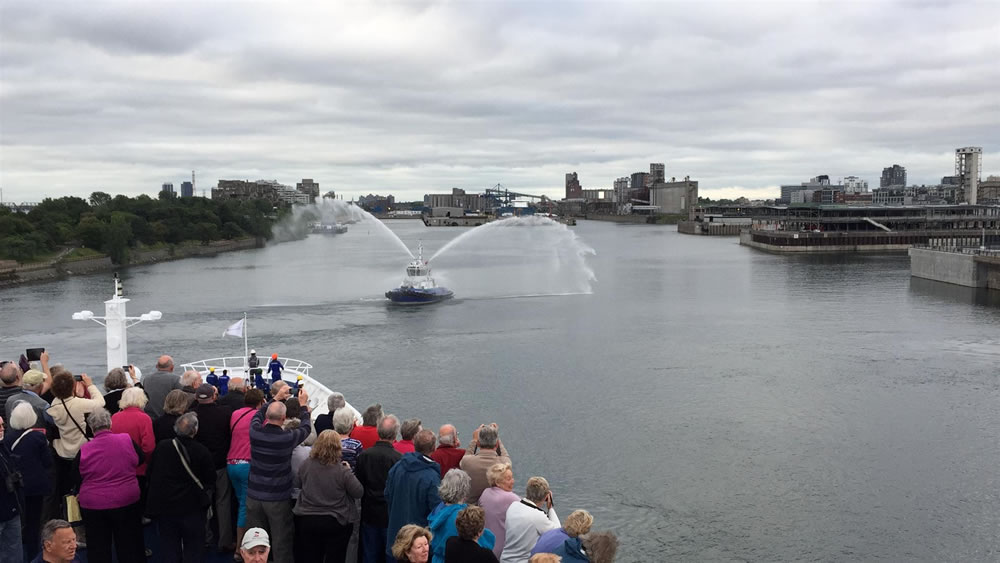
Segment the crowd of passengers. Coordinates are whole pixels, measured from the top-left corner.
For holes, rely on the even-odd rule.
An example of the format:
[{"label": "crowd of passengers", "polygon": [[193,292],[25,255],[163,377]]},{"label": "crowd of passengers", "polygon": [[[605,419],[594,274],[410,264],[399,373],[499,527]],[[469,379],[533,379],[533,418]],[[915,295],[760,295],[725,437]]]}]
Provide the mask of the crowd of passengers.
[{"label": "crowd of passengers", "polygon": [[548,480],[537,476],[526,480],[523,497],[515,493],[514,465],[494,423],[479,426],[463,448],[454,425],[441,426],[437,436],[417,419],[402,420],[375,404],[359,412],[337,392],[328,396],[328,412],[312,417],[307,389],[274,376],[270,384],[233,378],[188,371],[178,375],[169,355],[158,358],[155,372],[140,378],[136,368],[110,370],[102,393],[86,374],[76,376],[61,365],[50,366],[47,351],[36,366],[12,361],[0,365],[0,475],[5,483],[0,500],[0,562],[75,562],[82,546],[90,563],[142,562],[153,554],[145,543],[144,526],[155,526],[159,561],[199,563],[211,552],[232,554],[234,561],[290,563],[340,562],[365,563],[498,563],[613,562],[619,542],[613,533],[590,531],[594,518],[585,510],[576,510],[559,520]]}]

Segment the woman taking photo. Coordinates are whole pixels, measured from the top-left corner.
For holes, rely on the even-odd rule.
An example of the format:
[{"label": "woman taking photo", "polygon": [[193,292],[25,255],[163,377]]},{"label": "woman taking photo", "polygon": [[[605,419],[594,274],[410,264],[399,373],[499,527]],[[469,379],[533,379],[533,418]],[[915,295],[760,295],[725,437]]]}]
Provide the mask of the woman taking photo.
[{"label": "woman taking photo", "polygon": [[349,464],[341,459],[341,436],[332,430],[324,430],[319,436],[298,472],[296,480],[300,490],[297,503],[294,507],[297,555],[296,559],[301,562],[343,563],[354,526],[358,519],[355,501],[361,498],[364,488],[351,470]]},{"label": "woman taking photo", "polygon": [[250,424],[254,414],[262,405],[264,401],[264,393],[258,389],[249,389],[245,392],[244,401],[244,406],[232,413],[229,424],[231,435],[230,449],[227,455],[227,472],[233,488],[233,493],[238,503],[238,508],[236,545],[241,545],[243,536],[246,530],[246,498],[250,467],[250,441],[249,434]]},{"label": "woman taking photo", "polygon": [[90,378],[85,374],[80,375],[81,386],[80,393],[85,389],[92,399],[88,399],[76,395],[77,386],[73,375],[63,368],[52,368],[53,381],[51,390],[53,394],[52,406],[47,409],[48,414],[52,417],[59,431],[59,438],[53,440],[52,445],[56,455],[54,460],[56,471],[55,496],[60,499],[68,493],[79,476],[73,470],[74,461],[82,445],[90,439],[87,435],[85,415],[104,407],[104,399]]},{"label": "woman taking photo", "polygon": [[88,560],[95,562],[112,562],[112,544],[119,561],[142,561],[146,558],[141,521],[142,512],[139,506],[140,491],[136,476],[137,469],[145,456],[127,434],[116,434],[111,432],[111,417],[107,410],[100,408],[87,416],[87,422],[94,432],[94,438],[81,446],[79,455],[74,464],[80,476],[78,499],[87,535]]}]

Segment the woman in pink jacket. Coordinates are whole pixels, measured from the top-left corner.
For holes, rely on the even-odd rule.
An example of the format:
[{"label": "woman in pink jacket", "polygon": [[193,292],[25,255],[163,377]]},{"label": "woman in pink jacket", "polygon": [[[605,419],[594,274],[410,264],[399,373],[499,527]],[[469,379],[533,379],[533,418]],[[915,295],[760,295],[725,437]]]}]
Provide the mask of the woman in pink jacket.
[{"label": "woman in pink jacket", "polygon": [[143,452],[145,459],[137,466],[136,473],[142,497],[140,507],[144,509],[146,493],[146,472],[149,458],[156,446],[152,425],[152,419],[143,411],[148,399],[143,389],[134,387],[124,390],[119,401],[119,411],[111,416],[111,429],[114,434],[127,434],[136,445]]},{"label": "woman in pink jacket", "polygon": [[112,545],[114,545],[118,561],[145,561],[145,551],[139,503],[140,493],[135,474],[143,454],[126,435],[111,433],[111,416],[103,407],[87,415],[86,421],[94,432],[94,437],[83,445],[74,463],[77,467],[80,480],[78,498],[87,535],[89,561],[112,561]]}]

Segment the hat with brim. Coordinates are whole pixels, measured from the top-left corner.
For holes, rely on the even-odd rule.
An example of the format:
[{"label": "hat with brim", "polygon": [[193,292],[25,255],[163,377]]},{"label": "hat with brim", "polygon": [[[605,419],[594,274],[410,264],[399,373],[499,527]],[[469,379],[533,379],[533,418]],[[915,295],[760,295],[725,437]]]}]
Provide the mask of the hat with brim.
[{"label": "hat with brim", "polygon": [[258,546],[263,546],[270,547],[269,537],[267,532],[261,528],[256,527],[249,529],[245,532],[241,546],[241,549],[248,550]]},{"label": "hat with brim", "polygon": [[24,373],[22,381],[24,385],[31,386],[35,386],[39,385],[43,383],[45,378],[45,374],[39,370],[31,369]]}]

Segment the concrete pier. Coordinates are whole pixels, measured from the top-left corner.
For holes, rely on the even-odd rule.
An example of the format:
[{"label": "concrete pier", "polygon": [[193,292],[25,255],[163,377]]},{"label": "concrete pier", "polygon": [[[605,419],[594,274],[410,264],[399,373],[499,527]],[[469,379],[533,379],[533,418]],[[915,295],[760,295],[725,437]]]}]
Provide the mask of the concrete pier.
[{"label": "concrete pier", "polygon": [[911,276],[969,287],[995,289],[1000,291],[1000,250],[982,250],[974,248],[948,248],[914,247],[909,250],[911,261]]}]

